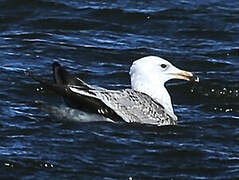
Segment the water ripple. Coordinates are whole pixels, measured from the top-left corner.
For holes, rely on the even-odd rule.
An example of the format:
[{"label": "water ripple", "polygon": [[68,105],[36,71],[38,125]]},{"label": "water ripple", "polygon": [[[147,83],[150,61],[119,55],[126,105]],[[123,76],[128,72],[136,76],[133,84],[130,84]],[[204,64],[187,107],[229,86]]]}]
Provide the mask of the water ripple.
[{"label": "water ripple", "polygon": [[[238,2],[229,0],[220,2],[215,0],[203,1],[120,1],[110,2],[104,1],[46,0],[24,1],[12,0],[3,0],[0,8],[1,12],[0,19],[0,102],[1,116],[0,159],[1,179],[60,179],[131,179],[238,179],[238,142],[239,138],[238,119],[239,106],[237,101],[239,96],[238,79],[238,56],[239,52],[238,29]],[[69,71],[77,74],[88,83],[112,89],[130,88],[128,71],[132,61],[147,55],[156,55],[167,59],[180,68],[195,72],[200,78],[200,83],[194,85],[189,83],[174,81],[170,82],[166,85],[172,97],[175,111],[179,118],[178,126],[157,127],[150,125],[103,122],[79,122],[78,116],[83,114],[72,109],[65,107],[61,98],[41,86],[24,75],[24,71],[28,69],[48,80],[53,81],[51,74],[51,65],[53,61],[57,61],[66,66]]]}]

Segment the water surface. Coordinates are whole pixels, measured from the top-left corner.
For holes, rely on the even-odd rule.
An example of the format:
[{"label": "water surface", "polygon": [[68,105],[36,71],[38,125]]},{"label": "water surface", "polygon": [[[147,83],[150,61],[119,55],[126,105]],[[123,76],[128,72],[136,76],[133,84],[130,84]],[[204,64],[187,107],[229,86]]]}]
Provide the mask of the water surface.
[{"label": "water surface", "polygon": [[[0,139],[0,165],[1,179],[91,179],[107,180],[130,179],[136,180],[141,179],[234,179],[239,177],[239,123],[238,84],[239,66],[238,60],[239,54],[239,2],[230,0],[218,1],[214,0],[192,1],[183,0],[175,1],[166,1],[146,0],[138,2],[129,0],[119,1],[33,0],[0,0],[0,15],[0,120]],[[175,112],[179,118],[178,126],[155,127],[150,125],[129,124],[102,122],[63,122],[43,110],[37,104],[41,102],[47,105],[62,106],[63,102],[57,95],[46,90],[40,90],[40,85],[24,75],[24,70],[29,69],[35,73],[47,79],[51,79],[51,65],[54,60],[68,67],[69,71],[76,73],[82,77],[88,83],[112,89],[118,89],[130,87],[128,71],[132,61],[147,55],[156,55],[167,59],[178,67],[195,73],[200,77],[201,81],[198,87],[191,91],[192,85],[184,82],[174,81],[167,84],[174,104]]]}]

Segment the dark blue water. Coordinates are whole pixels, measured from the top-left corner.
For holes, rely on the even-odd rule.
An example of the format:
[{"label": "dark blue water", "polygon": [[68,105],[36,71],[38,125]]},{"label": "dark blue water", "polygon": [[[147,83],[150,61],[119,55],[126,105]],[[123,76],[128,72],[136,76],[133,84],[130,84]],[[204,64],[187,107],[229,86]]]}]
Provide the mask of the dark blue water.
[{"label": "dark blue water", "polygon": [[[0,7],[0,158],[0,179],[95,179],[100,180],[181,179],[232,179],[239,178],[239,77],[239,1],[231,0],[206,0],[198,1],[182,0],[176,1],[152,0],[136,1],[124,0],[119,1],[35,0],[0,0]],[[192,90],[192,85],[184,82],[174,81],[168,83],[168,88],[172,97],[176,114],[180,118],[177,126],[156,127],[149,125],[109,123],[105,122],[63,122],[43,110],[37,105],[39,101],[48,105],[63,105],[62,99],[51,92],[46,90],[40,90],[40,85],[24,75],[24,70],[29,69],[34,73],[51,80],[51,63],[55,60],[68,67],[69,71],[79,74],[88,83],[112,89],[118,89],[130,87],[128,69],[133,61],[147,55],[156,55],[167,59],[175,65],[183,69],[196,73],[201,79],[199,85]]]}]

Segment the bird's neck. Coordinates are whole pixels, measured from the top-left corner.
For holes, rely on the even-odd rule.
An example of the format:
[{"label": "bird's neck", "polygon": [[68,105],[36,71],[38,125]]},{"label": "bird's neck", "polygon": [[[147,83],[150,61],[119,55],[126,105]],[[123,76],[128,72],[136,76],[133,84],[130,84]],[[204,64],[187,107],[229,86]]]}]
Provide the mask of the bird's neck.
[{"label": "bird's neck", "polygon": [[172,118],[177,119],[176,115],[174,113],[170,95],[169,94],[166,88],[162,82],[158,81],[136,81],[134,79],[131,83],[132,89],[136,90],[137,91],[142,92],[148,95],[153,98],[153,99],[164,107],[167,112]]}]

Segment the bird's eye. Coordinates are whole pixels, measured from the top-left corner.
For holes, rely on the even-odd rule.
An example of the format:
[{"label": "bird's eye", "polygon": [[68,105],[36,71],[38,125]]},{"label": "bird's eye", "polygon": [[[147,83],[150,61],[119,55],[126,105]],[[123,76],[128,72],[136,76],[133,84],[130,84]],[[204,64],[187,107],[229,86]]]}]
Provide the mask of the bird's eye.
[{"label": "bird's eye", "polygon": [[167,66],[168,65],[164,64],[159,65],[164,69],[167,67]]}]

